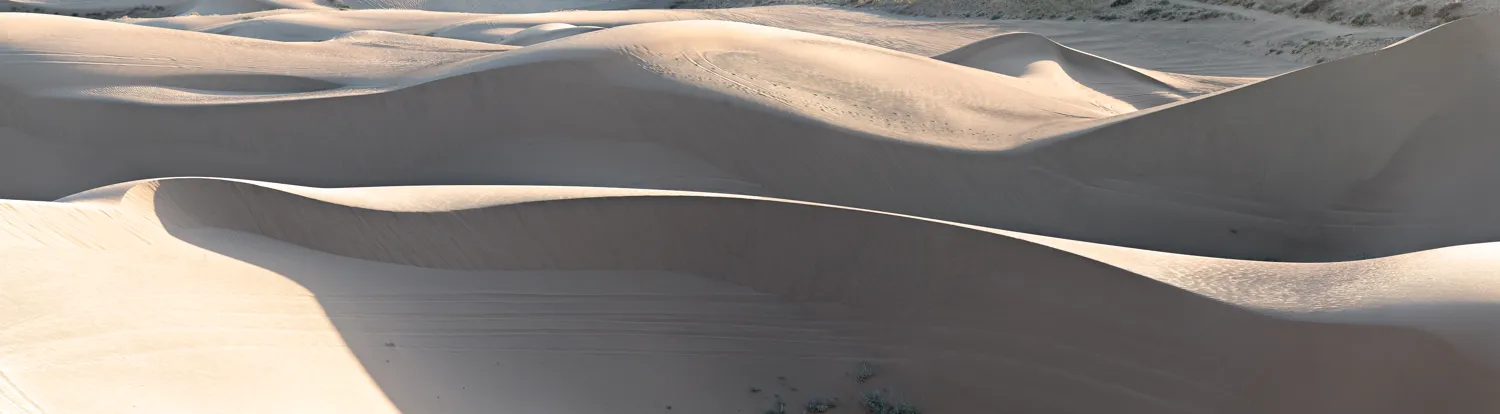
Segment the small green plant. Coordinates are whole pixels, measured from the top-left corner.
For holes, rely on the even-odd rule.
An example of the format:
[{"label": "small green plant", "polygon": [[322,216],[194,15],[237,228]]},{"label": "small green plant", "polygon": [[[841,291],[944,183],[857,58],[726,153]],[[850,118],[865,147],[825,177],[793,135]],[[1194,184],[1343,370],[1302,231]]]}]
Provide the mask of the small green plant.
[{"label": "small green plant", "polygon": [[805,407],[807,413],[824,413],[830,411],[838,406],[839,400],[835,398],[827,398],[817,397],[809,400]]},{"label": "small green plant", "polygon": [[878,373],[879,369],[878,365],[868,361],[859,361],[855,366],[851,374],[858,382],[863,383],[875,377]]},{"label": "small green plant", "polygon": [[879,390],[872,390],[864,393],[861,403],[869,414],[921,414],[921,410],[910,404],[894,400],[887,391]]}]

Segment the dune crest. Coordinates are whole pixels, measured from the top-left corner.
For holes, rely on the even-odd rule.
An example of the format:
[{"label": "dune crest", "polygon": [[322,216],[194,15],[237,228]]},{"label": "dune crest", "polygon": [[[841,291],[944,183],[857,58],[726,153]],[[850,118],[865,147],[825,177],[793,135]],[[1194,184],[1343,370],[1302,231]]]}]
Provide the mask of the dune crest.
[{"label": "dune crest", "polygon": [[[682,408],[709,402],[691,395],[729,386],[738,392],[766,367],[789,369],[810,388],[833,392],[852,382],[836,371],[825,377],[807,369],[838,370],[852,354],[882,361],[890,385],[934,410],[1016,407],[1062,412],[1186,412],[1401,413],[1420,408],[1440,412],[1493,406],[1493,379],[1474,369],[1467,358],[1425,334],[1394,328],[1292,322],[1261,316],[1061,251],[991,232],[906,217],[767,199],[579,188],[313,189],[207,179],[175,179],[122,185],[77,196],[90,202],[46,204],[54,212],[25,220],[33,228],[62,229],[79,219],[78,211],[114,211],[90,226],[130,225],[136,216],[161,223],[157,233],[141,232],[145,245],[134,251],[188,269],[225,269],[184,288],[205,299],[248,287],[264,294],[213,305],[217,311],[121,329],[113,346],[140,353],[150,391],[133,401],[176,401],[182,391],[214,396],[227,385],[290,380],[249,405],[258,408],[359,407],[385,411],[348,365],[361,366],[399,410],[458,410],[498,403],[590,409],[601,403],[638,407],[662,397]],[[545,394],[517,395],[503,390],[521,374],[534,381],[586,381],[570,370],[539,371],[510,363],[520,352],[543,361],[579,358],[627,372],[647,342],[656,368],[698,366],[698,375],[622,384],[621,398],[560,400]],[[207,348],[184,360],[153,357],[178,348],[134,338],[128,329],[171,329],[175,343],[224,343],[223,331],[181,330],[204,323],[261,330],[270,326],[228,314],[230,305],[242,314],[326,312],[354,358],[314,359],[329,342],[330,327],[298,322],[297,331],[277,335],[306,345],[243,349]],[[5,372],[20,387],[81,379],[80,373],[121,370],[104,351],[69,334],[21,329],[67,347],[14,347]],[[277,371],[242,371],[237,383],[193,381],[184,364],[230,355],[250,362],[267,358],[302,361],[322,370],[324,377],[295,379]],[[165,312],[170,306],[206,306],[198,302],[172,301],[151,305],[132,299],[180,282],[173,272],[108,291],[140,312]],[[468,378],[465,391],[449,380],[418,382],[402,379],[400,369],[496,365],[515,368]],[[88,278],[10,298],[19,316],[32,315],[51,297],[83,295],[109,280]],[[393,200],[395,194],[431,200],[430,206],[391,211],[328,202],[355,192],[370,200]],[[508,319],[455,321],[461,313],[502,311],[575,311],[533,323]],[[43,386],[31,396],[42,407],[85,407],[99,400],[62,397]],[[615,309],[615,326],[655,323],[619,333],[592,327],[607,321],[576,306]],[[767,327],[743,337],[709,328],[716,318]],[[334,378],[327,399],[297,395],[292,385]],[[70,320],[106,324],[119,314],[79,308],[68,312]],[[642,318],[691,308],[717,309],[692,320]],[[116,248],[76,251],[104,265],[117,262]],[[64,371],[38,368],[83,353],[104,358],[74,361]],[[562,325],[591,330],[603,342],[579,341]],[[8,231],[3,243],[20,247],[38,239]],[[297,284],[316,295],[318,305],[295,299]],[[471,299],[411,307],[412,302],[463,296]],[[28,261],[39,278],[55,271],[44,262]],[[443,209],[441,199],[489,200]],[[811,317],[796,327],[771,315]],[[544,302],[513,302],[528,295],[554,298]],[[592,269],[612,269],[611,277],[587,273]],[[1404,375],[1366,376],[1371,369]],[[760,370],[736,362],[762,360]],[[481,332],[507,332],[498,341]],[[1397,385],[1403,393],[1378,393]]]},{"label": "dune crest", "polygon": [[[0,137],[14,168],[33,168],[39,160],[90,159],[104,147],[111,156],[50,181],[25,180],[19,170],[0,177],[0,195],[45,200],[113,182],[164,176],[218,176],[322,186],[493,184],[595,185],[754,194],[866,208],[1101,243],[1216,257],[1318,261],[1372,257],[1493,240],[1499,232],[1485,207],[1500,204],[1483,184],[1495,177],[1485,161],[1489,120],[1478,113],[1491,100],[1495,61],[1458,51],[1500,45],[1488,18],[1457,21],[1382,51],[1292,73],[1246,87],[1119,116],[1076,94],[1029,81],[839,39],[740,23],[695,21],[637,24],[586,33],[523,48],[482,45],[457,51],[333,42],[278,43],[92,22],[100,36],[154,36],[171,45],[213,40],[220,48],[302,59],[290,75],[348,85],[336,90],[254,96],[257,105],[228,105],[248,98],[194,93],[189,99],[131,89],[155,77],[204,70],[144,65],[110,66],[83,56],[78,65],[28,66],[27,58],[12,62],[3,82],[21,91],[8,93]],[[88,52],[89,43],[61,43],[23,31],[6,36],[13,48],[55,54]],[[4,16],[36,26],[82,24],[66,18]],[[342,69],[361,58],[380,62],[354,74]],[[1433,79],[1437,86],[1403,83],[1410,75]],[[72,99],[82,96],[127,101],[112,103]],[[256,164],[267,158],[279,160],[276,169]]]}]

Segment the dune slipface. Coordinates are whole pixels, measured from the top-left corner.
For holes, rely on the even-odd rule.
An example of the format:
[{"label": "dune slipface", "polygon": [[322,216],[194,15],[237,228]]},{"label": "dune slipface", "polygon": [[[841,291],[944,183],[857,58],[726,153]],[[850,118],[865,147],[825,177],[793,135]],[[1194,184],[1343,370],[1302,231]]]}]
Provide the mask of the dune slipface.
[{"label": "dune slipface", "polygon": [[[916,54],[879,46],[909,41],[912,50],[954,40],[877,38],[927,21],[876,15],[877,35],[836,37],[709,17],[774,23],[788,12],[647,10],[487,15],[472,12],[552,10],[540,2],[479,5],[442,0],[321,2],[278,0],[163,2],[161,14],[227,13],[113,21],[0,12],[0,413],[477,413],[818,412],[818,402],[837,401],[836,412],[896,414],[867,407],[869,391],[929,412],[1320,414],[1468,414],[1500,412],[1499,257],[1487,111],[1496,92],[1497,17],[1456,21],[1380,51],[1256,81],[1156,71],[1027,32],[975,36],[948,52]],[[100,0],[39,6],[116,9],[124,3]],[[640,7],[639,3],[578,2],[566,8]]]}]

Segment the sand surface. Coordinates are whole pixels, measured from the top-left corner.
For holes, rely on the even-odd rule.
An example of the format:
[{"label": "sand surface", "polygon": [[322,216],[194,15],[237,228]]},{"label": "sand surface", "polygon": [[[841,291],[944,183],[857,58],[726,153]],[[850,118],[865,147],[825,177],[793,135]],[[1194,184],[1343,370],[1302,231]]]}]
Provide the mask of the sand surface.
[{"label": "sand surface", "polygon": [[[141,8],[158,17],[99,20],[39,13],[0,13],[0,413],[697,413],[805,412],[814,398],[839,398],[837,412],[863,413],[861,393],[881,389],[927,412],[1408,414],[1500,412],[1500,196],[1490,109],[1500,106],[1500,16],[1461,19],[1365,54],[1356,40],[1405,38],[1408,28],[1356,27],[1278,18],[1182,22],[1056,21],[914,17],[822,6],[684,9],[637,1],[513,2],[93,1],[31,3],[95,14]],[[1251,47],[1317,38],[1346,39],[1347,47],[1290,58]],[[862,363],[878,366],[872,379],[857,379]],[[1344,57],[1309,67],[1308,56]]]}]

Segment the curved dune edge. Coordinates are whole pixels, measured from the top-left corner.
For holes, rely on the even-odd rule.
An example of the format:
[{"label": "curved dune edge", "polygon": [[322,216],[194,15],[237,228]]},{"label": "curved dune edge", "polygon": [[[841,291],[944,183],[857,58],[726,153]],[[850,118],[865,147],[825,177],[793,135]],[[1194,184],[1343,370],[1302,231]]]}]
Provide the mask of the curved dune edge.
[{"label": "curved dune edge", "polygon": [[[687,20],[723,20],[726,16],[695,10],[661,10],[571,11],[502,15],[482,15],[402,10],[343,12],[308,10],[280,10],[237,16],[183,16],[167,18],[130,20],[134,24],[281,41],[319,41],[331,39],[343,33],[365,30],[377,30],[483,42],[515,44],[504,40],[529,28],[559,24],[607,28],[648,23]],[[1123,112],[1180,100],[1250,82],[1255,79],[1189,75],[1133,68],[1044,40],[1051,48],[1017,47],[1000,40],[1039,35],[1027,33],[1011,33],[980,40],[931,57],[936,59],[979,68],[1001,61],[1031,60],[1039,63],[1051,61],[1073,69],[1062,73],[1064,78],[1070,73],[1088,77],[1077,81],[1064,81],[1067,88],[1083,88],[1082,94],[1114,104],[1112,110]],[[1122,85],[1112,83],[1121,75],[1133,79]],[[589,30],[574,30],[570,32],[557,32],[557,38]],[[1043,81],[1050,81],[1056,76],[1043,76]],[[994,57],[1017,53],[1021,56]],[[1012,77],[1020,75],[998,71]],[[1128,76],[1135,71],[1144,75]]]},{"label": "curved dune edge", "polygon": [[[499,183],[633,187],[749,194],[845,205],[1107,244],[1216,257],[1336,262],[1494,240],[1500,225],[1491,213],[1500,193],[1485,191],[1500,175],[1489,161],[1491,120],[1482,110],[1496,103],[1496,61],[1459,50],[1482,50],[1500,43],[1492,18],[1460,20],[1374,54],[1337,61],[1218,94],[1105,119],[1109,112],[1030,82],[843,40],[738,23],[692,21],[645,24],[602,30],[503,52],[479,49],[431,56],[446,63],[430,72],[412,73],[396,65],[342,80],[347,85],[415,84],[387,93],[259,104],[170,107],[46,98],[1,89],[0,150],[0,175],[0,196],[46,200],[114,182],[161,176],[224,176],[327,187]],[[173,36],[282,48],[316,58],[328,50],[355,54],[353,47],[290,44],[158,30]],[[868,58],[868,66],[848,66],[847,57]],[[1407,81],[1411,75],[1434,80],[1430,86]],[[28,82],[11,88],[42,87],[46,82]],[[45,43],[45,30],[26,38]],[[365,41],[394,41],[368,33]],[[26,179],[42,172],[49,180]]]},{"label": "curved dune edge", "polygon": [[[378,345],[410,316],[382,316],[420,298],[433,307],[469,313],[508,305],[463,299],[459,292],[483,293],[478,277],[507,281],[514,272],[607,272],[629,285],[633,272],[672,272],[750,289],[776,298],[780,312],[799,312],[843,340],[821,345],[751,346],[746,358],[782,361],[790,354],[824,369],[860,358],[879,359],[890,367],[887,385],[937,411],[1024,407],[1061,412],[1159,413],[1180,411],[1330,413],[1477,412],[1494,406],[1492,373],[1433,336],[1399,328],[1296,322],[1259,315],[1053,248],[985,230],[874,212],[759,198],[612,189],[472,187],[325,190],[214,179],[174,179],[120,185],[68,198],[75,203],[8,202],[3,216],[14,252],[41,240],[104,248],[71,252],[108,258],[109,251],[134,252],[164,266],[189,266],[197,289],[209,289],[234,274],[234,287],[291,281],[311,290],[358,361],[399,410],[435,408],[416,397],[455,374],[436,371],[397,381],[380,365],[411,352],[438,366],[467,366],[508,351],[484,348],[504,338],[472,335],[502,325],[446,324],[401,335],[391,342],[419,347],[409,351]],[[165,285],[181,277],[131,272],[129,292],[96,289],[80,278],[76,287],[26,284],[26,278],[7,280],[7,292],[27,292],[38,297],[8,296],[23,318],[47,290],[74,289],[69,295],[109,295],[117,301],[190,288]],[[15,354],[28,356],[0,366],[23,391],[29,384],[66,381],[73,369],[88,371],[92,362],[76,362],[62,373],[34,370],[62,350],[43,351],[23,342]],[[714,371],[736,365],[716,357],[691,380],[743,388],[741,373]],[[483,405],[508,393],[489,389],[442,392],[448,400]],[[233,300],[239,314],[272,311],[270,298]],[[725,339],[736,347],[785,334],[753,331]],[[288,408],[327,399],[291,400],[269,395],[255,406]],[[135,248],[90,238],[113,233],[136,235]],[[262,341],[267,353],[302,354],[298,345]],[[212,333],[173,334],[176,341],[211,341]],[[235,380],[242,386],[280,377],[274,372]],[[218,315],[224,305],[200,303],[200,315]],[[576,294],[605,286],[585,277]],[[127,336],[120,347],[158,346]],[[461,200],[412,204],[397,197]],[[652,346],[687,346],[671,335]],[[590,294],[588,302],[616,303],[622,299]],[[70,318],[108,318],[75,309]],[[699,357],[665,357],[673,366]],[[520,404],[544,404],[548,397],[534,396]],[[150,394],[170,402],[171,391]]]},{"label": "curved dune edge", "polygon": [[[716,15],[689,10],[574,11],[509,15],[482,15],[401,10],[346,12],[307,10],[279,10],[269,12],[230,16],[183,16],[168,18],[131,20],[133,24],[278,41],[311,42],[330,40],[351,32],[377,30],[442,38],[512,45],[528,45],[604,28],[684,20],[719,20]],[[982,69],[987,65],[994,66],[997,60],[1010,62],[1025,60],[1040,63],[1052,62],[1068,67],[1066,71],[1044,70],[1041,75],[1033,74],[1036,82],[1056,88],[1061,94],[1094,101],[1112,113],[1122,113],[1184,99],[1245,83],[1250,80],[1177,74],[1132,68],[1043,40],[1057,49],[1003,47],[995,49],[1000,38],[1017,38],[1018,33],[978,41],[932,58]],[[568,24],[590,28],[553,31],[546,37],[525,40],[509,39],[514,36],[531,37],[536,28]],[[974,62],[952,60],[958,56],[985,56],[984,61]],[[1135,72],[1141,72],[1121,85],[1118,78]],[[1023,54],[994,60],[994,54]],[[1021,77],[1020,73],[991,70],[1008,76]],[[1069,79],[1070,74],[1084,79]]]},{"label": "curved dune edge", "polygon": [[[0,16],[21,28],[0,40],[29,52],[0,61],[21,69],[0,80],[0,84],[31,95],[114,100],[130,103],[185,106],[293,101],[387,92],[472,73],[501,69],[548,55],[573,54],[563,60],[595,60],[586,49],[648,49],[644,56],[630,56],[659,66],[682,57],[653,56],[676,48],[700,68],[774,104],[805,100],[780,89],[831,93],[816,82],[883,75],[879,72],[806,62],[809,54],[825,54],[879,66],[900,53],[834,38],[732,22],[713,21],[633,23],[630,18],[607,25],[629,27],[602,42],[586,40],[526,50],[527,58],[498,53],[606,28],[552,23],[512,28],[494,45],[435,36],[442,35],[464,39],[494,37],[494,28],[511,25],[497,22],[516,19],[506,16],[466,21],[419,35],[362,29],[353,25],[371,25],[366,19],[340,25],[322,21],[341,17],[299,13],[280,13],[246,19],[235,17],[228,23],[201,29],[206,33],[280,40],[315,40],[320,42],[291,44],[221,37],[45,15]],[[1019,93],[1018,102],[1067,117],[1094,118],[1132,111],[1141,106],[1138,89],[1107,86],[1109,79],[1072,80],[1068,75],[1079,71],[1044,74],[1038,82],[1017,81],[1023,74],[991,70],[1008,78],[987,80],[933,63],[902,62],[887,73],[900,70],[934,78],[955,77],[976,83],[999,83]],[[722,59],[748,53],[776,60],[801,59],[823,73],[801,73],[814,78],[754,79],[757,75]],[[274,53],[287,61],[285,71],[272,66],[248,70],[202,59],[206,48],[247,55],[238,59],[254,62]],[[102,53],[112,48],[105,39],[172,44],[159,51],[180,64],[160,65],[158,54],[130,57]],[[875,110],[835,99],[800,111],[810,118],[838,117],[842,112]],[[68,42],[49,38],[45,34],[68,29],[85,31],[100,42]],[[389,62],[422,61],[426,64],[379,70],[349,71],[371,61],[385,67]],[[782,50],[755,46],[757,35],[802,45]],[[684,37],[672,31],[694,32],[707,38],[685,47],[665,43]],[[1046,51],[1030,51],[1014,59],[1067,59]],[[986,104],[981,100],[961,94],[946,106]],[[973,121],[951,126],[950,133],[973,127]],[[729,43],[747,46],[744,51],[723,47]],[[1151,106],[1183,97],[1152,100]],[[423,27],[420,21],[400,23],[412,27]],[[314,27],[321,22],[335,27]],[[918,92],[902,91],[928,99]]]}]

